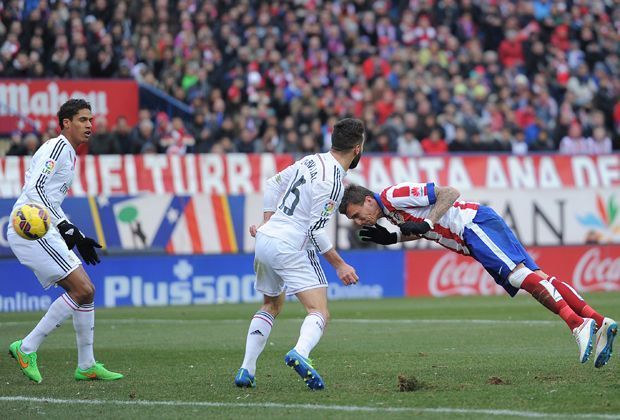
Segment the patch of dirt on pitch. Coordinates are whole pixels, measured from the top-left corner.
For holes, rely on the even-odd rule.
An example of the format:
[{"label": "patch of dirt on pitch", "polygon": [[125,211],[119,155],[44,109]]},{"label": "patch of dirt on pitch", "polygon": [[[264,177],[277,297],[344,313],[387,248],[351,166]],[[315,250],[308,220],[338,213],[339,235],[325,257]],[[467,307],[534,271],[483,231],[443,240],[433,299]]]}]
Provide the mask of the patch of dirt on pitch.
[{"label": "patch of dirt on pitch", "polygon": [[425,388],[425,384],[420,381],[415,377],[408,377],[402,374],[398,375],[398,390],[401,392],[412,392],[421,390]]},{"label": "patch of dirt on pitch", "polygon": [[495,376],[491,376],[493,377],[488,378],[487,383],[493,385],[508,385],[509,383],[509,382],[504,380],[499,377]]},{"label": "patch of dirt on pitch", "polygon": [[534,376],[534,379],[541,382],[557,382],[563,380],[562,376],[558,375],[538,375]]}]

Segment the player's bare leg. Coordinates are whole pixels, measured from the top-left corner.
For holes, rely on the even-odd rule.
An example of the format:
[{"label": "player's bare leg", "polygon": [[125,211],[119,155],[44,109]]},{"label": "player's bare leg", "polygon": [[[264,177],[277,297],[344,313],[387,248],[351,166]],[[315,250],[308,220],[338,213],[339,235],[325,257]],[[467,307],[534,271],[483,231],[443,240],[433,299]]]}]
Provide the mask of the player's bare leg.
[{"label": "player's bare leg", "polygon": [[296,345],[285,357],[285,363],[295,369],[295,370],[307,384],[310,389],[319,390],[324,388],[324,384],[321,377],[312,365],[309,355],[312,350],[318,343],[323,333],[329,319],[329,313],[327,307],[327,288],[322,287],[301,292],[296,295],[306,309],[308,315],[305,318],[300,330],[300,336]]},{"label": "player's bare leg", "polygon": [[589,306],[580,294],[568,284],[554,277],[550,277],[545,273],[538,269],[535,273],[545,278],[552,284],[575,313],[584,318],[591,318],[595,320],[597,326],[594,347],[594,353],[595,367],[599,368],[607,364],[612,354],[613,342],[617,334],[618,327],[616,321],[610,318],[605,317]]},{"label": "player's bare leg", "polygon": [[540,274],[533,272],[521,263],[512,271],[509,277],[509,281],[512,286],[525,290],[529,293],[545,307],[562,318],[571,330],[579,348],[581,363],[585,363],[589,359],[593,345],[596,322],[591,318],[583,318],[574,312],[554,286]]},{"label": "player's bare leg", "polygon": [[240,387],[256,387],[255,375],[257,359],[263,351],[274,323],[275,319],[281,311],[285,300],[285,292],[276,297],[264,295],[264,303],[258,311],[254,315],[251,321],[247,334],[244,360],[235,378],[235,384]]},{"label": "player's bare leg", "polygon": [[94,324],[95,320],[94,303],[95,287],[83,267],[79,266],[64,279],[57,283],[67,292],[63,295],[65,302],[72,310],[74,328],[76,332],[76,338],[78,353],[78,365],[75,372],[75,380],[114,380],[122,378],[122,374],[112,372],[104,368],[103,364],[96,362],[93,349],[94,341]]}]

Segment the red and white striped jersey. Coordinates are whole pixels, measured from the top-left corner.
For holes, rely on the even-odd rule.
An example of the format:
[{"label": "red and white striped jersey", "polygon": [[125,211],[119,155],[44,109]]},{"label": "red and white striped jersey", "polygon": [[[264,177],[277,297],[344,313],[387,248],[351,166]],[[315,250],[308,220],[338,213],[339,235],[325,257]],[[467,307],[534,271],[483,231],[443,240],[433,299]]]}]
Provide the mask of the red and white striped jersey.
[{"label": "red and white striped jersey", "polygon": [[[436,203],[435,187],[434,183],[416,183],[406,182],[391,186],[383,190],[376,198],[380,204],[385,215],[392,223],[399,225],[408,221],[420,222],[427,218]],[[472,221],[476,214],[480,204],[474,202],[456,201],[452,207],[434,224],[434,228],[422,236],[427,239],[434,241],[449,249],[467,255],[471,254],[465,244],[463,234],[465,226]]]}]

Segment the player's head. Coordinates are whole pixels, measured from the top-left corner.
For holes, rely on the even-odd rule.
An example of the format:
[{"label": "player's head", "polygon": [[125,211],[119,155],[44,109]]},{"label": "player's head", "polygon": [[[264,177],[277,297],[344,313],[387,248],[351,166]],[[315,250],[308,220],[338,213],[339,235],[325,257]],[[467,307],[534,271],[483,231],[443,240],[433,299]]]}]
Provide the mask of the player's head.
[{"label": "player's head", "polygon": [[345,215],[355,223],[360,226],[367,226],[376,224],[377,220],[383,215],[380,207],[376,200],[373,192],[365,187],[351,184],[345,188],[344,194],[339,209],[340,214]]},{"label": "player's head", "polygon": [[346,118],[337,122],[334,126],[332,134],[332,150],[341,153],[348,153],[352,155],[352,160],[349,166],[349,170],[355,168],[359,162],[363,151],[365,135],[364,125],[360,119]]},{"label": "player's head", "polygon": [[69,140],[78,144],[87,142],[92,131],[92,122],[93,118],[90,105],[85,99],[70,99],[61,106],[57,114],[60,127],[63,134]]}]

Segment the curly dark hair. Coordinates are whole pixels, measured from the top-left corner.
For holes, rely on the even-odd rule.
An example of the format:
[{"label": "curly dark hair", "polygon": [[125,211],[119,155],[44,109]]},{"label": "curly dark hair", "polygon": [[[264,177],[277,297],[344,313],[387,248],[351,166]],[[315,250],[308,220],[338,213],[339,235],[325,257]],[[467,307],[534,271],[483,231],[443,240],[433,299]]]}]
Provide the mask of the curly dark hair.
[{"label": "curly dark hair", "polygon": [[361,120],[352,118],[346,118],[337,122],[334,126],[332,137],[332,149],[338,151],[347,151],[353,149],[356,145],[361,144],[364,140],[364,134],[365,132],[363,123]]},{"label": "curly dark hair", "polygon": [[59,123],[61,129],[64,129],[63,119],[67,119],[71,120],[74,116],[78,114],[81,109],[87,109],[92,111],[90,103],[83,99],[77,99],[73,98],[65,102],[60,108],[57,114]]}]

